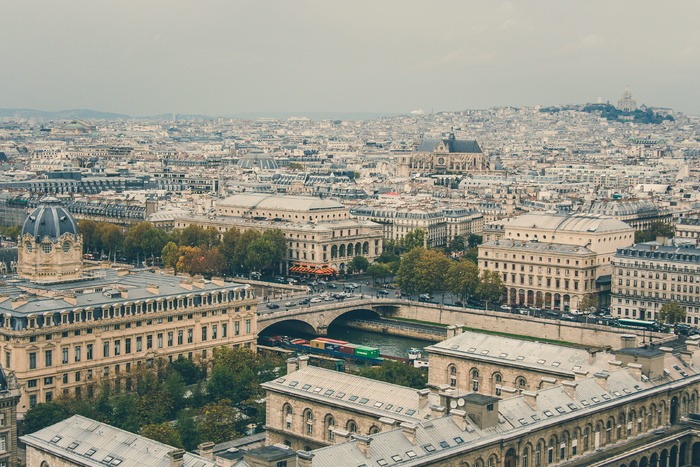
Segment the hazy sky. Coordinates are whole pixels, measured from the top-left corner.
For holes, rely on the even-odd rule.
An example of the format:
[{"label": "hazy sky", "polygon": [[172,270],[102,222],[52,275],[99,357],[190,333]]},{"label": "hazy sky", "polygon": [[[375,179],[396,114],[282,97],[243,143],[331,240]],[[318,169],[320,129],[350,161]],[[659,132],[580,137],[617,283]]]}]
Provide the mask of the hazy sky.
[{"label": "hazy sky", "polygon": [[0,107],[51,110],[83,108],[141,116],[175,112],[217,116],[248,112],[377,112],[406,113],[412,110],[463,110],[505,105],[521,106],[593,102],[599,97],[616,103],[628,83],[637,102],[700,115],[700,2],[665,0],[498,1],[376,0],[361,1],[251,0],[244,1],[106,0],[0,0]]}]

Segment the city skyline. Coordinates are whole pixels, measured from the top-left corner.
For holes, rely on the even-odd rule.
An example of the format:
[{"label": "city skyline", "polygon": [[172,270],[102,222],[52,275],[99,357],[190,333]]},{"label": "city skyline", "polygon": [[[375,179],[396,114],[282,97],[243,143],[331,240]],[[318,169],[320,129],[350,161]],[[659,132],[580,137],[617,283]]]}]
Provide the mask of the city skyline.
[{"label": "city skyline", "polygon": [[86,1],[17,3],[8,4],[0,32],[5,66],[0,71],[0,108],[25,108],[51,111],[80,108],[142,116],[172,113],[223,116],[274,113],[353,113],[406,114],[412,111],[448,111],[506,106],[525,106],[617,101],[628,84],[639,104],[670,108],[690,114],[700,114],[700,96],[694,93],[693,78],[700,70],[700,61],[692,49],[700,36],[692,21],[700,12],[697,3],[615,2],[560,3],[549,1],[526,6],[515,2],[444,2],[439,5],[410,2],[331,4],[312,1],[297,2],[172,4],[157,0],[146,3],[97,4]]}]

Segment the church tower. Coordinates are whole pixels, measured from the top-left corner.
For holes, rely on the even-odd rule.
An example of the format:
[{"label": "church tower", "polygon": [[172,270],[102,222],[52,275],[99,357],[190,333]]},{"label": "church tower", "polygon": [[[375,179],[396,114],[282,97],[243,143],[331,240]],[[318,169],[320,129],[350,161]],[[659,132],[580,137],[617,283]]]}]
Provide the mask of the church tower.
[{"label": "church tower", "polygon": [[61,206],[55,198],[46,198],[40,207],[36,208],[26,219],[23,226],[18,247],[18,272],[20,277],[39,283],[51,283],[75,280],[81,278],[82,260],[82,238],[79,234],[77,223],[71,214]]}]

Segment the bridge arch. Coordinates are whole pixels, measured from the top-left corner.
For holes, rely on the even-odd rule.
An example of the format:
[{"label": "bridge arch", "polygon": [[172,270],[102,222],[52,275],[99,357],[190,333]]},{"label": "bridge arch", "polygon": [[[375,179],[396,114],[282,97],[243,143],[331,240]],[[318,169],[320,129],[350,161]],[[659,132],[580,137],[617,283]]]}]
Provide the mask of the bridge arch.
[{"label": "bridge arch", "polygon": [[275,322],[258,331],[258,336],[268,336],[285,335],[294,336],[295,332],[298,334],[317,334],[316,330],[313,325],[305,321],[297,319],[286,319],[286,320]]}]

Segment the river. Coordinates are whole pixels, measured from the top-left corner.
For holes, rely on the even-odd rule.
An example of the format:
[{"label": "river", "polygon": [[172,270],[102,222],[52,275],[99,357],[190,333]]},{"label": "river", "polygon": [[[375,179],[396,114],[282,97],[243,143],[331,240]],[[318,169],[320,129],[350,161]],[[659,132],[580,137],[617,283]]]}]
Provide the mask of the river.
[{"label": "river", "polygon": [[380,349],[380,354],[406,358],[408,357],[408,350],[412,348],[419,348],[421,349],[434,343],[435,342],[408,337],[396,336],[370,332],[347,327],[338,324],[334,324],[329,327],[327,337],[329,338],[347,341],[352,343],[375,347]]}]

